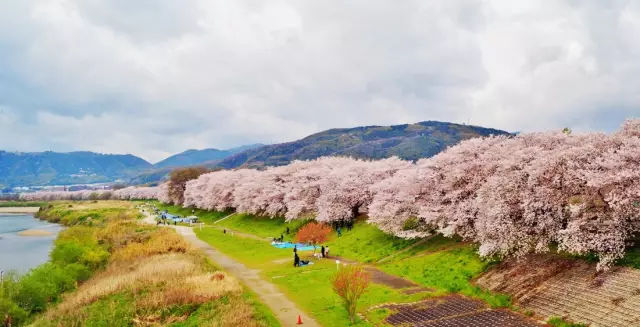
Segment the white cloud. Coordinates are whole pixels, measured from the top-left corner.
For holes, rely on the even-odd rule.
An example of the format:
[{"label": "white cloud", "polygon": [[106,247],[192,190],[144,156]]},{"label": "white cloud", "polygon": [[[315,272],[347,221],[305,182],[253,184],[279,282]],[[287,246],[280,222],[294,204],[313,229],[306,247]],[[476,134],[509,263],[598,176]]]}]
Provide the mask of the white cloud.
[{"label": "white cloud", "polygon": [[245,143],[289,141],[327,128],[437,120],[463,122],[510,130],[540,130],[570,126],[578,130],[612,130],[626,117],[640,115],[639,58],[640,7],[633,2],[622,2],[526,1],[358,1],[340,2],[294,1],[149,1],[62,0],[34,1],[6,0],[0,3],[0,106],[5,108],[0,119],[0,148],[12,150],[87,150],[111,152],[130,152],[154,161],[187,148],[228,147]]}]

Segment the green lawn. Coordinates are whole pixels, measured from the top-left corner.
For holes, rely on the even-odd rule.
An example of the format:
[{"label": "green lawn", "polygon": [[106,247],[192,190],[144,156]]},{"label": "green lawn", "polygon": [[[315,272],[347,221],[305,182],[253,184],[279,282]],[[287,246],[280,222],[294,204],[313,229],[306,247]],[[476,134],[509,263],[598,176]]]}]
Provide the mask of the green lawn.
[{"label": "green lawn", "polygon": [[[322,326],[374,326],[367,321],[358,318],[355,324],[351,325],[348,321],[348,315],[343,305],[341,298],[334,293],[329,282],[337,269],[335,262],[328,260],[319,260],[315,265],[299,268],[293,268],[289,264],[271,268],[264,273],[286,293],[288,297],[297,303],[313,316]],[[377,304],[395,302],[410,302],[417,301],[423,298],[425,294],[418,294],[410,296],[405,295],[398,291],[382,285],[371,283],[369,288],[358,303],[358,312],[364,313],[367,308]]]},{"label": "green lawn", "polygon": [[[330,280],[336,269],[335,261],[329,260],[321,260],[312,265],[300,268],[293,268],[292,249],[278,249],[271,246],[269,242],[225,234],[216,229],[208,228],[194,229],[198,237],[210,244],[220,251],[243,263],[252,268],[261,269],[264,278],[273,282],[290,298],[316,319],[322,326],[352,326],[348,322],[348,316],[339,297],[335,295],[331,287]],[[406,295],[382,285],[372,284],[370,288],[359,304],[359,312],[363,313],[372,305],[391,302],[413,302],[427,296],[423,294]],[[353,326],[372,326],[369,322],[359,320]],[[311,251],[301,252],[301,257],[309,256]]]},{"label": "green lawn", "polygon": [[268,242],[248,238],[233,236],[229,233],[225,234],[220,230],[212,228],[194,228],[194,231],[199,238],[210,244],[222,252],[244,263],[253,268],[263,267],[273,261],[286,258],[291,258],[293,263],[293,254],[292,249],[279,249],[274,247]]},{"label": "green lawn", "polygon": [[472,285],[471,280],[478,276],[488,268],[488,263],[480,259],[473,246],[466,244],[460,244],[453,247],[439,251],[426,253],[411,257],[390,262],[379,266],[381,270],[393,275],[402,276],[424,286],[440,291],[446,292],[459,293],[484,300],[494,307],[510,306],[509,296],[492,294]]},{"label": "green lawn", "polygon": [[162,203],[158,201],[149,201],[150,204],[155,205],[158,209],[163,210],[167,210],[169,213],[185,217],[193,215],[197,216],[200,220],[206,224],[210,224],[222,218],[227,216],[233,212],[229,211],[222,212],[216,211],[209,211],[198,209],[185,208],[178,206],[171,205]]},{"label": "green lawn", "polygon": [[357,222],[352,230],[342,229],[342,236],[337,238],[337,233],[333,232],[329,242],[326,244],[330,246],[331,255],[338,256],[362,262],[368,263],[377,261],[416,242],[416,240],[410,240],[399,238],[383,232],[373,225],[363,222]]},{"label": "green lawn", "polygon": [[[304,275],[293,269],[290,262],[277,264],[273,261],[292,257],[291,250],[276,249],[267,242],[227,235],[216,229],[205,228],[201,231],[195,230],[198,236],[218,249],[253,268],[262,269],[267,277],[271,278],[295,301],[303,306],[323,324],[334,325],[347,315],[327,283],[335,268],[335,262],[325,262],[309,267],[304,267]],[[434,294],[459,293],[483,300],[495,307],[511,306],[509,296],[486,292],[472,285],[471,280],[479,275],[488,268],[489,263],[480,259],[472,245],[463,243],[458,240],[439,236],[435,236],[396,255],[377,267],[386,272],[412,280],[418,284],[434,289]],[[333,231],[327,244],[331,249],[331,254],[362,262],[374,263],[414,244],[418,240],[408,240],[395,237],[385,233],[365,222],[359,221],[352,230],[344,229],[340,238]],[[270,219],[246,215],[237,215],[218,224],[234,230],[261,236],[270,236],[283,230],[286,225],[283,219]],[[361,310],[374,304],[407,300],[407,296],[377,284],[370,293],[374,297],[363,299]],[[374,310],[367,315],[375,321],[381,321],[387,312],[379,312]]]},{"label": "green lawn", "polygon": [[41,202],[21,201],[0,201],[0,207],[45,207],[49,204],[46,202]]},{"label": "green lawn", "polygon": [[[280,217],[275,218],[263,217],[245,214],[237,214],[235,215],[216,224],[216,225],[234,230],[267,238],[279,237],[281,234],[285,236],[285,240],[292,240],[297,230],[308,221],[306,220],[294,220],[290,222],[286,222],[284,218]],[[287,236],[286,231],[287,226],[290,230],[290,232]]]},{"label": "green lawn", "polygon": [[[279,237],[282,234],[287,241],[292,241],[296,231],[308,221],[306,220],[295,220],[287,223],[284,218],[280,217],[272,218],[239,213],[225,219],[215,224],[215,222],[232,214],[232,212],[204,211],[206,210],[195,209],[193,215],[198,216],[201,221],[208,225],[214,224],[219,227],[267,238]],[[169,213],[184,216],[188,216],[192,215],[192,209],[166,204],[154,201],[153,204],[161,210],[167,210]],[[290,228],[290,233],[286,234],[286,227]]]}]

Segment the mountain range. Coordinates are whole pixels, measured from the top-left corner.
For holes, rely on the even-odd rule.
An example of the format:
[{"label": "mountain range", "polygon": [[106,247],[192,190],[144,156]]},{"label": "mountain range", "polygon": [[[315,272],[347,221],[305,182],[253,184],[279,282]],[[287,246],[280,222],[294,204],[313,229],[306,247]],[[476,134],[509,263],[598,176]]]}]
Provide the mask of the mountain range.
[{"label": "mountain range", "polygon": [[81,152],[59,153],[50,151],[26,153],[0,151],[0,189],[21,186],[82,184],[104,182],[125,181],[131,184],[142,184],[156,182],[165,178],[170,171],[176,167],[201,165],[211,168],[263,167],[268,166],[284,165],[294,160],[306,160],[335,155],[372,159],[377,159],[396,156],[410,161],[432,156],[452,145],[469,138],[495,135],[510,134],[506,131],[475,126],[433,121],[418,122],[420,123],[388,126],[367,126],[326,130],[295,141],[271,145],[253,144],[225,150],[214,149],[188,150],[169,157],[155,164],[150,163],[133,155],[100,154],[91,152]]},{"label": "mountain range", "polygon": [[407,124],[388,126],[367,126],[351,128],[332,129],[317,133],[296,141],[270,145],[244,151],[223,159],[217,166],[224,168],[274,166],[287,164],[294,160],[305,160],[317,158],[323,156],[346,156],[369,159],[378,159],[396,156],[406,160],[415,160],[432,156],[448,147],[466,139],[491,135],[505,135],[510,133],[504,131],[490,128],[434,121],[426,121],[413,124]]},{"label": "mountain range", "polygon": [[150,163],[133,155],[100,154],[91,152],[81,152],[59,153],[50,151],[25,153],[0,151],[0,188],[20,186],[47,185],[65,185],[87,183],[109,182],[121,179],[125,179],[136,176],[139,172],[153,167]]}]

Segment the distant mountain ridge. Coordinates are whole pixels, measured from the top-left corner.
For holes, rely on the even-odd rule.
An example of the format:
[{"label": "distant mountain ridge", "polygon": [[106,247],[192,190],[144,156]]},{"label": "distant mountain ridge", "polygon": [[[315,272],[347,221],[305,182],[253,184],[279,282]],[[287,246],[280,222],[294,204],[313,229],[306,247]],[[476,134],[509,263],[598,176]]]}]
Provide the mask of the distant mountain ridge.
[{"label": "distant mountain ridge", "polygon": [[121,179],[126,180],[140,171],[153,167],[150,163],[134,155],[102,154],[84,151],[64,153],[47,151],[43,152],[12,152],[0,151],[0,188],[20,186],[53,185],[61,185],[109,182]]},{"label": "distant mountain ridge", "polygon": [[198,150],[191,149],[171,156],[161,161],[154,164],[152,168],[141,172],[127,181],[133,185],[153,183],[164,180],[172,170],[178,167],[199,166],[203,166],[211,168],[216,168],[220,161],[230,156],[243,151],[258,148],[264,146],[263,144],[251,144],[223,150],[213,148]]},{"label": "distant mountain ridge", "polygon": [[425,121],[420,123],[388,126],[368,126],[349,128],[332,129],[317,133],[296,141],[270,145],[244,151],[222,160],[217,166],[225,168],[274,166],[287,164],[294,160],[307,160],[325,156],[339,155],[370,159],[378,159],[396,156],[406,160],[415,160],[432,156],[453,145],[465,139],[494,135],[510,135],[506,131],[476,126],[434,121]]},{"label": "distant mountain ridge", "polygon": [[430,157],[459,142],[466,139],[491,135],[510,135],[506,131],[475,126],[433,121],[426,121],[417,123],[388,126],[369,126],[331,129],[317,133],[295,141],[270,145],[255,144],[224,150],[215,149],[189,150],[171,156],[153,165],[141,158],[131,155],[100,154],[91,152],[72,152],[68,153],[46,152],[21,153],[0,151],[0,190],[18,186],[87,184],[120,180],[135,184],[155,183],[164,179],[173,168],[188,166],[205,166],[211,168],[261,167],[283,165],[295,160],[307,160],[325,156],[349,156],[357,158],[378,159],[396,156],[408,160]]},{"label": "distant mountain ridge", "polygon": [[190,166],[207,163],[217,160],[223,159],[237,153],[247,150],[257,148],[263,146],[263,144],[251,144],[224,150],[221,150],[213,148],[198,150],[191,149],[171,156],[153,165],[156,168],[181,167],[186,166]]}]

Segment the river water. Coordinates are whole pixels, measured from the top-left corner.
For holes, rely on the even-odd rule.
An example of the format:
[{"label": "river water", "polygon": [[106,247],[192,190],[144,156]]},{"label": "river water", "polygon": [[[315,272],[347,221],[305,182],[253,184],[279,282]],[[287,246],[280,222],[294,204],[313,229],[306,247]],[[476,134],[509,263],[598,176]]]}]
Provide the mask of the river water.
[{"label": "river water", "polygon": [[[53,247],[53,243],[62,227],[36,218],[29,214],[4,214],[0,213],[0,270],[5,271],[13,270],[23,273],[49,260],[49,253]],[[51,232],[51,235],[43,236],[21,236],[17,233],[31,229],[36,229]]]}]

